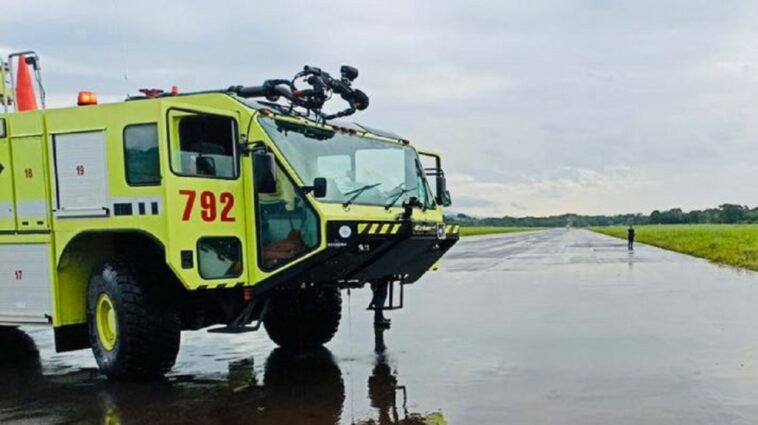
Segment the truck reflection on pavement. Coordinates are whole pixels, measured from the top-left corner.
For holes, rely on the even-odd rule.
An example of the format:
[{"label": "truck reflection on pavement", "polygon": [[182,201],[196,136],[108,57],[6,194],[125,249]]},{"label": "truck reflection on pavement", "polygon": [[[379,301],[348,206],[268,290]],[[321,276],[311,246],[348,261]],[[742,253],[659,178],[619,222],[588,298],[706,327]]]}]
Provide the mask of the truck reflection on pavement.
[{"label": "truck reflection on pavement", "polygon": [[[120,425],[151,423],[156,424],[196,423],[209,424],[295,424],[334,425],[342,423],[346,394],[342,372],[330,351],[324,348],[305,353],[294,353],[278,348],[273,350],[266,360],[262,379],[258,376],[252,358],[230,363],[228,376],[224,380],[177,375],[158,383],[121,383],[104,380],[96,369],[80,369],[61,374],[45,374],[34,341],[22,331],[14,328],[0,328],[0,382],[0,423],[73,423]],[[377,332],[376,360],[372,374],[368,381],[370,405],[378,411],[378,419],[359,420],[356,425],[424,424],[437,425],[446,423],[440,414],[422,415],[408,413],[405,408],[406,389],[398,384],[397,374],[388,363],[383,341],[383,329]],[[398,394],[402,394],[401,415],[397,401]]]}]

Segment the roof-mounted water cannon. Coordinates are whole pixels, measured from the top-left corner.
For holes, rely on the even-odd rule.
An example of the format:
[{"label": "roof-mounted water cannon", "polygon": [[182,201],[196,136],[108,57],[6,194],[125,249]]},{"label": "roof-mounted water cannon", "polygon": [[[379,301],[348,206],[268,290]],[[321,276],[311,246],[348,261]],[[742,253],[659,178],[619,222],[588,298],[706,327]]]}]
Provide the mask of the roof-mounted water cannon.
[{"label": "roof-mounted water cannon", "polygon": [[[363,91],[353,88],[352,84],[359,74],[358,69],[344,64],[340,69],[341,79],[335,79],[326,72],[316,67],[306,66],[290,80],[282,79],[273,79],[265,81],[262,86],[232,86],[227,90],[245,98],[263,97],[272,102],[277,102],[281,97],[289,102],[287,113],[294,113],[295,108],[305,109],[308,114],[312,113],[320,120],[324,122],[328,120],[351,115],[357,111],[365,110],[369,105],[369,98]],[[333,114],[325,114],[321,111],[325,103],[330,100],[333,94],[338,94],[350,107]],[[309,88],[302,89],[297,87],[303,83],[307,84]]]}]

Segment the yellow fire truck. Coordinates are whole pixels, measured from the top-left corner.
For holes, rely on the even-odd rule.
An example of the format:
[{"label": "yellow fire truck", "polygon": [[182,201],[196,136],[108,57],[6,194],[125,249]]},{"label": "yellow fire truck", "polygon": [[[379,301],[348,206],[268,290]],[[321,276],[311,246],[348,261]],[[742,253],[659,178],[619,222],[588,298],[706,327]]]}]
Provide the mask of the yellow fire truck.
[{"label": "yellow fire truck", "polygon": [[[384,286],[388,297],[375,297],[373,309],[394,308],[402,304],[402,285],[416,281],[459,239],[457,226],[444,224],[442,208],[450,203],[439,154],[415,149],[408,141],[390,133],[336,120],[368,106],[368,96],[351,86],[358,73],[355,68],[344,66],[338,79],[317,68],[306,67],[291,80],[270,80],[256,87],[237,86],[194,93],[149,89],[120,103],[98,104],[95,93],[81,92],[75,107],[46,110],[38,56],[33,51],[12,55],[0,67],[4,113],[0,117],[0,326],[52,325],[58,352],[91,348],[101,370],[110,377],[134,379],[158,376],[172,368],[178,351],[181,331],[210,327],[214,332],[246,332],[264,326],[272,340],[283,347],[306,348],[328,342],[337,330],[341,313],[340,289]],[[348,109],[329,116],[321,110],[325,102],[336,95],[348,103]]]}]

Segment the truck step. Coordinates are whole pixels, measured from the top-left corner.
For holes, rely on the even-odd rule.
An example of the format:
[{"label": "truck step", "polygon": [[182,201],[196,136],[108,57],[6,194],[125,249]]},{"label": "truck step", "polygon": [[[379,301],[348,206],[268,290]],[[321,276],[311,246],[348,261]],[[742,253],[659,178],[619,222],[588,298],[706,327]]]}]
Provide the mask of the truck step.
[{"label": "truck step", "polygon": [[254,325],[247,325],[252,322],[253,313],[259,301],[256,300],[250,302],[242,311],[236,319],[227,325],[209,329],[207,332],[212,333],[219,333],[234,334],[252,332],[259,330],[268,311],[269,307],[269,299],[265,299],[262,309]]}]

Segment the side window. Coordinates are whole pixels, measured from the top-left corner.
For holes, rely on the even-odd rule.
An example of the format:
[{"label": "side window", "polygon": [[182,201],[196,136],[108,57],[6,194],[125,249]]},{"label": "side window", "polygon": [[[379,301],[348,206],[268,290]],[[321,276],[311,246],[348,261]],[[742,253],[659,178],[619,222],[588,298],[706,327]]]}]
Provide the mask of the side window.
[{"label": "side window", "polygon": [[179,118],[175,130],[178,137],[172,138],[171,153],[171,168],[178,175],[234,179],[238,176],[236,154],[236,123],[234,119],[227,117],[212,115],[201,115],[186,115]]},{"label": "side window", "polygon": [[156,185],[160,184],[161,180],[160,170],[157,125],[153,124],[146,124],[130,125],[124,128],[123,136],[125,159],[125,168],[126,180],[129,185]]},{"label": "side window", "polygon": [[237,277],[241,275],[242,271],[242,250],[240,241],[235,237],[209,237],[200,239],[197,245],[199,273],[203,279],[215,279]]},{"label": "side window", "polygon": [[259,229],[259,244],[261,255],[261,269],[270,270],[280,267],[317,247],[319,242],[318,217],[311,206],[298,191],[286,172],[276,164],[276,193],[257,193],[257,214]]},{"label": "side window", "polygon": [[[416,186],[418,189],[419,198],[424,204],[428,208],[435,208],[436,204],[432,193],[425,172],[421,163],[419,159],[414,159],[414,164],[417,169]],[[425,176],[425,178],[421,176]]]},{"label": "side window", "polygon": [[441,202],[443,207],[448,205],[445,200],[449,201],[449,193],[447,192],[443,169],[441,169],[441,162],[439,157],[435,155],[426,153],[419,153],[417,165],[426,176],[426,185],[424,185],[425,191],[424,195],[427,201],[427,206],[434,209]]},{"label": "side window", "polygon": [[421,162],[423,168],[430,185],[431,185],[432,195],[435,199],[439,194],[439,189],[437,186],[437,177],[440,172],[437,157],[431,155],[420,153],[419,158]]}]

